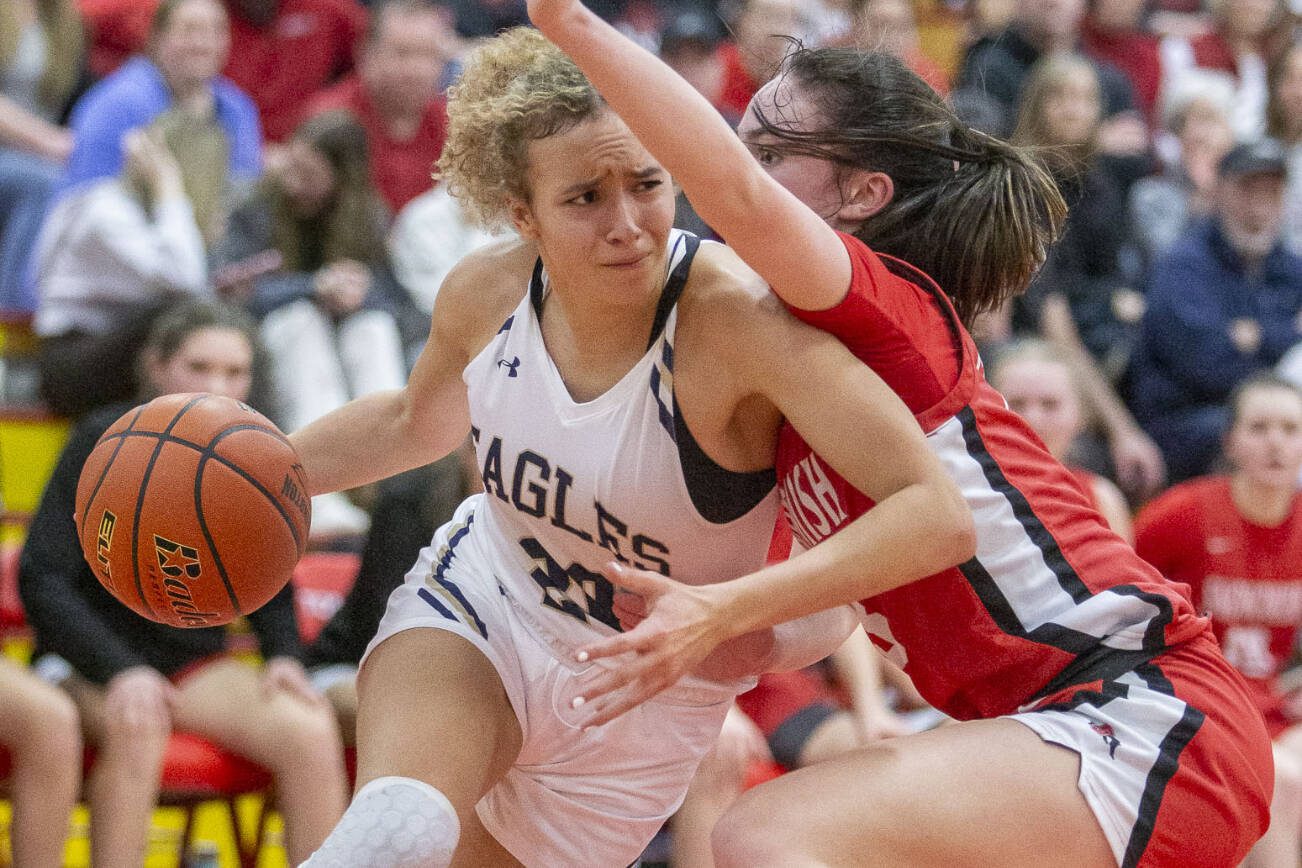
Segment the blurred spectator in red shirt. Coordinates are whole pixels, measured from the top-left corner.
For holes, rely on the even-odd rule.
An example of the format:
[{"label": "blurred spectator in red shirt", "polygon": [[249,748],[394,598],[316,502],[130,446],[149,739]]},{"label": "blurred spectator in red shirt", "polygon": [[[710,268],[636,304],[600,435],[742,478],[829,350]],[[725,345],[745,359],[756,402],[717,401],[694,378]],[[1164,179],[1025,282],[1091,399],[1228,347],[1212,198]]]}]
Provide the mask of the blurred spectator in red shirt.
[{"label": "blurred spectator in red shirt", "polygon": [[784,37],[802,38],[808,24],[800,0],[744,0],[732,24],[734,42],[724,42],[718,50],[723,63],[724,73],[719,92],[712,102],[725,116],[741,118],[757,89],[774,74],[791,45]]},{"label": "blurred spectator in red shirt", "polygon": [[89,42],[89,70],[96,79],[102,78],[114,71],[130,56],[143,50],[149,34],[153,17],[160,0],[77,0],[77,5],[86,25]]},{"label": "blurred spectator in red shirt", "polygon": [[372,7],[372,21],[356,72],[320,95],[310,104],[308,116],[332,109],[349,110],[366,130],[373,182],[394,214],[431,186],[431,174],[446,137],[446,103],[438,87],[442,71],[460,50],[460,41],[454,29],[455,17],[450,7],[431,0],[387,0]]},{"label": "blurred spectator in red shirt", "polygon": [[1125,74],[1130,81],[1137,106],[1144,114],[1151,128],[1159,125],[1157,100],[1162,89],[1162,70],[1158,38],[1144,28],[1145,0],[1090,0],[1081,23],[1081,49],[1094,59],[1110,63]]},{"label": "blurred spectator in red shirt", "polygon": [[251,96],[258,107],[266,141],[280,142],[291,134],[301,117],[303,102],[353,69],[356,50],[366,30],[367,12],[354,0],[225,0],[230,15],[231,53],[224,74]]}]

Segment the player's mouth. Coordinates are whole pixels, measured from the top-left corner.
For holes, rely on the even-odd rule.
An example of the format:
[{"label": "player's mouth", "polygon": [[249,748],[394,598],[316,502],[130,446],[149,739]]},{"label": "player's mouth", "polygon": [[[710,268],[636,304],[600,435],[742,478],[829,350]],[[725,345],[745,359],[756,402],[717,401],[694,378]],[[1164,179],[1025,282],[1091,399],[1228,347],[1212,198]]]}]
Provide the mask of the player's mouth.
[{"label": "player's mouth", "polygon": [[635,269],[644,263],[650,255],[649,252],[635,256],[602,264],[606,267],[623,270],[630,270]]}]

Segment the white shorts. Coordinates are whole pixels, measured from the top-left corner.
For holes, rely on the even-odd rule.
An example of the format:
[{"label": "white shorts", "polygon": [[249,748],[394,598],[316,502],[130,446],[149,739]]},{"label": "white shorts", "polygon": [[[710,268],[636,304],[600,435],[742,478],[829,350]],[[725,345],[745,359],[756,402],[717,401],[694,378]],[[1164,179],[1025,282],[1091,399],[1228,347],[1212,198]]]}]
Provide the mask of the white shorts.
[{"label": "white shorts", "polygon": [[677,686],[604,726],[585,731],[576,726],[572,700],[599,671],[598,665],[574,663],[571,649],[546,634],[524,603],[513,600],[500,586],[472,533],[453,540],[454,555],[434,564],[435,546],[425,549],[401,586],[395,590],[367,654],[387,638],[412,627],[446,630],[467,639],[487,657],[499,675],[521,727],[524,742],[516,763],[476,806],[477,814],[489,833],[526,866],[585,866],[617,868],[633,863],[665,821],[679,807],[700,760],[714,744],[734,694],[733,689]]},{"label": "white shorts", "polygon": [[1233,866],[1239,864],[1268,823],[1273,763],[1269,740],[1259,716],[1246,712],[1252,702],[1246,687],[1216,650],[1213,640],[1200,636],[1114,678],[1070,687],[1040,701],[1022,713],[1007,715],[1035,731],[1044,741],[1069,748],[1080,756],[1079,788],[1096,817],[1120,866]]}]

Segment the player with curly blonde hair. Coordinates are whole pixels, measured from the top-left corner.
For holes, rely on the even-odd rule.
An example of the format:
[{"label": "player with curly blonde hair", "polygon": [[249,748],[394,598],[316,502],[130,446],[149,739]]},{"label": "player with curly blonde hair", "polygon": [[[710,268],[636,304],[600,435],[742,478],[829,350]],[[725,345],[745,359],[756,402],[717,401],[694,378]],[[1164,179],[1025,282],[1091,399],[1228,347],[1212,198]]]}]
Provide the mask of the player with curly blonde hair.
[{"label": "player with curly blonde hair", "polygon": [[451,135],[441,166],[448,183],[482,221],[508,221],[522,237],[469,255],[447,278],[437,296],[430,339],[404,390],[362,398],[293,435],[313,493],[346,488],[435,460],[472,435],[485,490],[463,502],[394,593],[359,673],[358,792],[341,822],[309,866],[494,864],[613,866],[630,864],[681,800],[698,763],[714,742],[733,697],[762,669],[799,666],[829,652],[848,634],[852,620],[844,607],[736,637],[653,702],[601,729],[581,727],[581,695],[608,667],[576,661],[579,646],[618,633],[624,611],[601,567],[612,559],[690,583],[728,579],[762,568],[776,513],[773,464],[784,417],[816,443],[827,460],[879,503],[814,566],[801,555],[789,567],[809,574],[868,561],[906,581],[969,558],[971,518],[904,405],[837,341],[795,321],[730,250],[673,230],[672,181],[567,59],[533,31],[519,30],[490,41],[469,64],[450,100]]}]

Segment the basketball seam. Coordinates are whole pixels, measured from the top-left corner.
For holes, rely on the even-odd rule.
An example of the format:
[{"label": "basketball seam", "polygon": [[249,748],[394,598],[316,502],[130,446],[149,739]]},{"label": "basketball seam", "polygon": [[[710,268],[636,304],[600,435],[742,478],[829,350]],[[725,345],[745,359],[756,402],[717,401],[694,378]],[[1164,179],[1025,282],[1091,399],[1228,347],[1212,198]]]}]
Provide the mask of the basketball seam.
[{"label": "basketball seam", "polygon": [[196,518],[203,536],[205,540],[226,591],[237,616],[242,616],[244,613],[224,566],[203,514],[202,501],[202,472],[208,456],[202,455],[199,460],[195,475],[194,493]]},{"label": "basketball seam", "polygon": [[195,442],[164,432],[132,430],[118,432],[105,439],[125,439],[130,436],[149,437],[187,447],[199,452],[201,456],[201,465],[204,460],[212,460],[236,473],[252,485],[272,503],[285,522],[294,540],[300,556],[303,552],[303,543],[288,512],[283,507],[273,493],[236,464],[212,450],[211,443],[215,443],[222,437],[239,430],[257,430],[268,434],[289,445],[288,441],[277,432],[260,425],[242,424],[225,429],[216,434],[210,442],[210,446],[204,447]]},{"label": "basketball seam", "polygon": [[[139,540],[141,515],[143,511],[144,498],[153,468],[167,440],[166,437],[186,412],[207,396],[199,395],[189,401],[177,412],[161,434],[143,473],[139,490],[133,519],[132,536],[132,560],[135,583],[139,599],[149,612],[151,618],[157,620],[156,613],[143,594],[143,586],[140,575]],[[131,432],[142,435],[147,432]],[[127,432],[119,432],[115,437]]]},{"label": "basketball seam", "polygon": [[[78,531],[78,540],[84,540],[85,522],[94,501],[116,458],[125,444],[125,438],[121,438],[102,470],[99,477],[96,481],[79,518]],[[138,409],[125,430],[129,431],[143,413],[145,408],[143,406]],[[96,448],[108,439],[102,436],[96,444]]]}]

